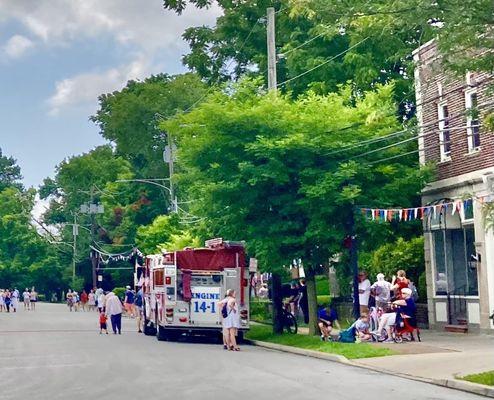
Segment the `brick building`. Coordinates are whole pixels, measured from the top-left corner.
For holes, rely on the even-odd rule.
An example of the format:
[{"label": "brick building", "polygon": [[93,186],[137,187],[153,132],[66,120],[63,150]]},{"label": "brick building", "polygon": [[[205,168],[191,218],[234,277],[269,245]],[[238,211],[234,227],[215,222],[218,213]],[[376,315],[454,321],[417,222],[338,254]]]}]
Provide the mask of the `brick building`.
[{"label": "brick building", "polygon": [[486,73],[468,73],[463,80],[442,71],[439,55],[434,41],[430,41],[416,50],[413,55],[416,63],[415,80],[418,122],[420,126],[419,143],[420,164],[433,162],[436,166],[436,178],[423,190],[422,205],[436,205],[439,212],[428,215],[424,220],[425,253],[429,316],[430,325],[437,329],[480,331],[494,333],[494,327],[489,315],[494,311],[494,235],[492,229],[485,229],[483,210],[485,202],[490,201],[494,190],[494,133],[487,130],[481,123],[485,114],[494,110],[494,96],[488,93],[489,86],[494,85],[494,79]]}]

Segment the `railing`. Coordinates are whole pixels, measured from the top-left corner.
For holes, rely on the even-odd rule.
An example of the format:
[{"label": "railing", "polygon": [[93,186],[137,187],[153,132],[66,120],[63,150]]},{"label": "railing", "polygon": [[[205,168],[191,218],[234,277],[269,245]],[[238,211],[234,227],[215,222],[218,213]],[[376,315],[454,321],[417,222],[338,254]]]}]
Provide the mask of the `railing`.
[{"label": "railing", "polygon": [[466,325],[468,320],[467,313],[467,301],[466,299],[467,287],[465,284],[464,286],[457,288],[452,292],[448,292],[447,296],[448,306],[448,323],[452,325]]}]

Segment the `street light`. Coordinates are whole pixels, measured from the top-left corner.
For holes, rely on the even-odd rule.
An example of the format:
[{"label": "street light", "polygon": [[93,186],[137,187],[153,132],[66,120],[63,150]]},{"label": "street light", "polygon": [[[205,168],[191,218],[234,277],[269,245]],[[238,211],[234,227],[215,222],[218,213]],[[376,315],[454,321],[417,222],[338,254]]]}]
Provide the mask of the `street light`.
[{"label": "street light", "polygon": [[158,179],[160,178],[150,178],[148,179],[124,179],[116,180],[117,183],[130,183],[128,182],[146,183],[151,184],[167,190],[170,196],[171,201],[172,205],[172,212],[177,213],[178,211],[178,204],[177,197],[176,197],[171,189],[165,185],[161,183],[160,183],[156,181],[169,180],[168,178]]}]

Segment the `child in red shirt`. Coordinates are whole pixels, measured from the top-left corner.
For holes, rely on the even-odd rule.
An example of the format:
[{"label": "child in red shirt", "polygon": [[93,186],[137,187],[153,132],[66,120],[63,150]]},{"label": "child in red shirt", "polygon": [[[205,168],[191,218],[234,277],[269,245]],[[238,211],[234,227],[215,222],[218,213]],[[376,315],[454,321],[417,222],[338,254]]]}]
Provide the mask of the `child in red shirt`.
[{"label": "child in red shirt", "polygon": [[108,335],[107,324],[107,317],[104,312],[101,312],[99,317],[100,329],[100,334],[102,334],[103,329]]}]

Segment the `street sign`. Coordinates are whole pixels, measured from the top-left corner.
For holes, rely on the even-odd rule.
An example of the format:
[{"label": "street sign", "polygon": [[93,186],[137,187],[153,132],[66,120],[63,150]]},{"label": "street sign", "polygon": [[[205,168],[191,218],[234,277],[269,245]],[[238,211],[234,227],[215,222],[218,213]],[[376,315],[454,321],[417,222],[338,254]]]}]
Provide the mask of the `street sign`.
[{"label": "street sign", "polygon": [[258,268],[258,260],[255,258],[250,258],[249,263],[249,272],[257,272]]},{"label": "street sign", "polygon": [[176,157],[177,151],[177,146],[174,144],[173,143],[171,150],[173,151],[170,151],[170,146],[168,145],[165,146],[165,150],[163,152],[163,158],[165,163],[170,163],[173,154],[173,161],[176,161],[177,159],[177,155]]},{"label": "street sign", "polygon": [[103,276],[102,275],[98,275],[97,278],[98,282],[102,282],[103,280]]}]

